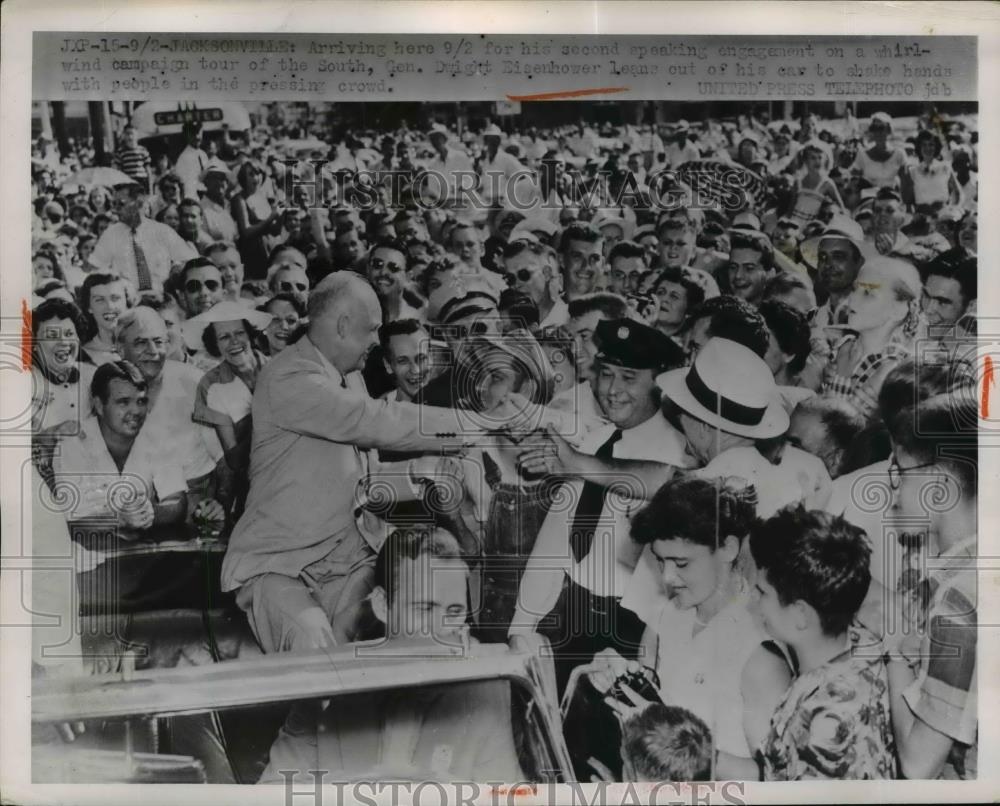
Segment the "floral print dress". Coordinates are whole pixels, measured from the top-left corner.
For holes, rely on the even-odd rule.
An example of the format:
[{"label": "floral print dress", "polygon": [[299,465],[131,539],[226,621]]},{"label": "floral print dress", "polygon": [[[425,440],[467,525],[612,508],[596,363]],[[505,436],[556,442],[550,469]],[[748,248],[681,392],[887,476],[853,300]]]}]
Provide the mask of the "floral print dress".
[{"label": "floral print dress", "polygon": [[770,729],[760,748],[765,781],[828,779],[851,780],[891,779],[898,777],[894,741],[892,732],[887,673],[878,638],[855,622],[850,629],[850,646],[822,667],[799,676],[792,684],[772,716]]}]

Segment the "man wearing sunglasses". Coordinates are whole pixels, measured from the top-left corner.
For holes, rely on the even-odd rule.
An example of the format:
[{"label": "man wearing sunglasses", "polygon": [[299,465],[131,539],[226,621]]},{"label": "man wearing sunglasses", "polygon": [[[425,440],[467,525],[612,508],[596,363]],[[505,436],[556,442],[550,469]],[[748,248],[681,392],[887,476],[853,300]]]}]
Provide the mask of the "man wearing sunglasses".
[{"label": "man wearing sunglasses", "polygon": [[546,259],[544,248],[533,235],[525,234],[506,246],[502,255],[508,283],[511,287],[527,295],[538,308],[540,319],[539,328],[543,327],[566,324],[568,317],[568,310],[565,302],[555,291],[556,280],[552,267]]},{"label": "man wearing sunglasses", "polygon": [[179,277],[180,301],[188,318],[201,314],[222,300],[224,293],[222,278],[219,269],[209,258],[199,257],[187,262],[182,269]]},{"label": "man wearing sunglasses", "polygon": [[310,287],[308,276],[304,267],[300,266],[296,263],[281,263],[276,269],[273,265],[269,271],[270,275],[269,286],[272,294],[285,293],[296,297],[303,306],[307,304]]},{"label": "man wearing sunglasses", "polygon": [[404,291],[409,279],[407,268],[407,249],[401,242],[395,239],[384,239],[377,242],[370,251],[367,264],[367,277],[378,297],[385,321],[395,321],[400,319],[423,318],[421,311],[408,303],[404,297]]}]

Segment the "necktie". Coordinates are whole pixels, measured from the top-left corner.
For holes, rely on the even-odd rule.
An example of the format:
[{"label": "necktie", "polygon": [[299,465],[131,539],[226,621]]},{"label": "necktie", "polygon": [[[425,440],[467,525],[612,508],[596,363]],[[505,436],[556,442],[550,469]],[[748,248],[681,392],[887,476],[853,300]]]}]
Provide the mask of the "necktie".
[{"label": "necktie", "polygon": [[147,260],[143,250],[138,241],[136,229],[131,231],[136,266],[139,291],[148,290],[152,290],[152,281],[151,274]]},{"label": "necktie", "polygon": [[[573,519],[570,535],[570,545],[576,562],[580,562],[589,552],[593,542],[598,521],[602,512],[608,487],[589,481],[585,481]],[[611,436],[597,451],[595,455],[599,458],[606,459],[612,458],[614,445],[622,438],[622,429],[616,429]]]}]

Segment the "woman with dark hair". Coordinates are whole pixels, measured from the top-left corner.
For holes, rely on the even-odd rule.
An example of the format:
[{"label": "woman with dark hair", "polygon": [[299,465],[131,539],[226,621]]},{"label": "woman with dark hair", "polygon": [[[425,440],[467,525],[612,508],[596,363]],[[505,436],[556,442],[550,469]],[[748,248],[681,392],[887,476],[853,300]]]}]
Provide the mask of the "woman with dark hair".
[{"label": "woman with dark hair", "polygon": [[81,335],[86,327],[82,313],[75,305],[60,299],[48,299],[33,309],[31,322],[32,332],[31,351],[32,399],[31,404],[33,461],[44,479],[51,480],[51,462],[55,447],[62,436],[76,433],[84,416],[94,369],[93,365],[80,362]]},{"label": "woman with dark hair", "polygon": [[915,165],[909,166],[904,174],[903,193],[904,199],[915,206],[917,212],[932,214],[947,204],[961,206],[963,202],[962,193],[950,163],[941,159],[942,147],[941,139],[934,133],[928,130],[922,130],[917,134],[915,146],[919,162]]},{"label": "woman with dark hair", "polygon": [[246,279],[263,279],[267,276],[268,256],[273,246],[273,241],[282,231],[282,215],[274,206],[273,201],[266,196],[264,190],[264,173],[253,161],[247,161],[241,165],[237,174],[237,179],[240,189],[230,200],[230,210],[239,232],[237,244],[243,261]]},{"label": "woman with dark hair", "polygon": [[65,276],[57,258],[50,251],[40,250],[32,256],[33,284],[33,288],[37,288],[43,284],[53,279],[61,281],[65,283]]},{"label": "woman with dark hair", "polygon": [[702,303],[705,297],[704,290],[682,270],[674,269],[664,269],[655,273],[649,291],[658,301],[657,315],[653,325],[664,334],[673,338],[681,345],[682,341],[680,335],[688,321],[688,313]]},{"label": "woman with dark hair", "polygon": [[173,204],[168,204],[161,208],[155,217],[155,221],[168,225],[173,231],[177,232],[180,225],[180,212],[179,205]]},{"label": "woman with dark hair", "polygon": [[127,285],[123,279],[117,275],[106,273],[91,273],[85,278],[80,291],[80,302],[88,325],[87,340],[83,347],[89,360],[98,365],[109,362],[121,360],[116,341],[116,332],[118,320],[127,309],[132,307]]},{"label": "woman with dark hair", "polygon": [[252,397],[258,376],[267,359],[255,346],[262,339],[262,332],[270,323],[272,315],[250,309],[236,302],[224,301],[183,323],[182,328],[186,342],[190,345],[200,345],[210,356],[221,360],[214,368],[205,373],[197,387],[192,420],[214,428],[224,452],[226,464],[232,474],[232,493],[226,496],[227,511],[238,515],[247,491],[250,450]]},{"label": "woman with dark hair", "polygon": [[264,331],[264,337],[266,342],[267,354],[272,357],[282,350],[288,345],[291,338],[307,315],[306,307],[302,303],[299,298],[294,295],[280,292],[269,299],[256,310],[272,316]]},{"label": "woman with dark hair", "polygon": [[805,367],[811,352],[811,332],[807,317],[790,305],[772,298],[761,303],[759,309],[767,324],[770,333],[768,350],[764,359],[772,373],[786,407],[790,412],[802,400],[812,396],[814,391],[802,385],[799,375]]},{"label": "woman with dark hair", "polygon": [[[666,705],[683,705],[709,725],[716,747],[715,779],[757,780],[758,774],[752,753],[767,734],[771,715],[792,677],[785,657],[769,640],[752,611],[752,587],[740,571],[739,558],[756,517],[755,490],[739,479],[683,477],[667,482],[632,519],[631,536],[635,542],[651,548],[647,559],[654,565],[663,595],[646,610],[642,654],[659,678],[659,695]],[[594,660],[604,668],[590,678],[598,690],[605,690],[623,672],[643,670],[638,661],[627,661],[613,650],[603,650]]]}]

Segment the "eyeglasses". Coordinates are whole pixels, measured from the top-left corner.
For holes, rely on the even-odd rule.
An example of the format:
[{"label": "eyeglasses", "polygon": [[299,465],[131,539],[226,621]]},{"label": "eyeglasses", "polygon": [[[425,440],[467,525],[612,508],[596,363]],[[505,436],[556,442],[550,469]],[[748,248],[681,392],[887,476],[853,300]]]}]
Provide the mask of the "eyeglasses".
[{"label": "eyeglasses", "polygon": [[508,284],[512,284],[515,280],[521,282],[528,282],[533,278],[534,273],[531,269],[523,268],[514,272],[510,272],[506,275]]},{"label": "eyeglasses", "polygon": [[306,283],[286,281],[282,281],[278,283],[279,291],[286,293],[292,293],[296,291],[301,292],[305,292],[309,289]]},{"label": "eyeglasses", "polygon": [[406,266],[402,266],[394,262],[386,262],[379,258],[372,258],[370,262],[371,269],[379,270],[386,269],[390,272],[395,274],[404,270]]},{"label": "eyeglasses", "polygon": [[219,290],[221,286],[221,282],[214,280],[205,280],[204,282],[194,279],[189,279],[184,286],[186,292],[190,294],[195,294],[200,292],[203,287],[209,291],[214,292]]},{"label": "eyeglasses", "polygon": [[890,489],[894,491],[899,489],[901,482],[901,478],[903,473],[934,466],[936,462],[928,462],[906,467],[902,467],[893,453],[888,466],[888,473]]}]

